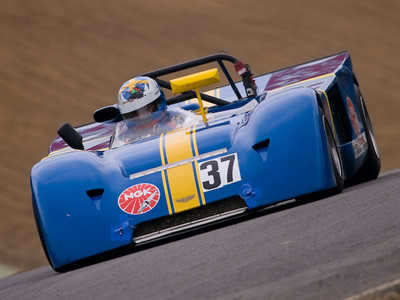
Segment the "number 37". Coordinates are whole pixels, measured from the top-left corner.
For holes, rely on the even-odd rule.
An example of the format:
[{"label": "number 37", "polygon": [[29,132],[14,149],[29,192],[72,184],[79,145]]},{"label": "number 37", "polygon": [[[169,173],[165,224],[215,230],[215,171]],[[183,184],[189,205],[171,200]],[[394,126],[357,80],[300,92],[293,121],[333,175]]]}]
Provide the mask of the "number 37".
[{"label": "number 37", "polygon": [[213,159],[199,163],[199,168],[200,178],[202,186],[204,192],[223,187],[225,185],[233,183],[241,180],[237,154],[235,153],[233,154]]}]

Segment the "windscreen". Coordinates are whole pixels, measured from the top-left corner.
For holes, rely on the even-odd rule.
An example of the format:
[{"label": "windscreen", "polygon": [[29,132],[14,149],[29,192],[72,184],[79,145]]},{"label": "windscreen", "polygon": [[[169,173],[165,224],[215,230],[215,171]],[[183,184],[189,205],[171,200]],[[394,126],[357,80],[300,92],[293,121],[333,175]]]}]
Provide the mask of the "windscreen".
[{"label": "windscreen", "polygon": [[167,114],[162,119],[155,118],[151,121],[144,123],[136,123],[132,124],[123,120],[117,123],[114,136],[112,142],[111,148],[115,148],[127,144],[159,135],[164,132],[167,132],[176,129],[185,128],[189,128],[201,121],[201,117],[195,113],[179,108],[173,108],[168,110]]}]

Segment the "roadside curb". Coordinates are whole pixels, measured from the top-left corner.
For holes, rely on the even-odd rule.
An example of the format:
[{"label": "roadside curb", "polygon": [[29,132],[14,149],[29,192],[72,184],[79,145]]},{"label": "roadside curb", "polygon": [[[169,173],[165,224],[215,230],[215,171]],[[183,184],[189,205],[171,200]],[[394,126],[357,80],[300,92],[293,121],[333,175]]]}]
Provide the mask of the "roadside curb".
[{"label": "roadside curb", "polygon": [[344,299],[345,300],[393,300],[400,299],[400,279],[396,279],[396,280],[386,283],[374,288],[370,289],[367,290],[357,295],[352,296]]},{"label": "roadside curb", "polygon": [[0,279],[1,279],[14,274],[18,272],[18,270],[12,267],[7,266],[0,264]]}]

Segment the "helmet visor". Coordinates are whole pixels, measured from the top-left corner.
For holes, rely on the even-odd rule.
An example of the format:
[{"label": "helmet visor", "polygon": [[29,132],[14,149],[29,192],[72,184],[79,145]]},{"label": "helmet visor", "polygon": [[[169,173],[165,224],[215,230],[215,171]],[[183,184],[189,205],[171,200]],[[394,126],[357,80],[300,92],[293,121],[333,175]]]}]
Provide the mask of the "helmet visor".
[{"label": "helmet visor", "polygon": [[138,120],[144,121],[148,119],[152,119],[151,116],[152,114],[161,110],[163,105],[162,96],[160,96],[155,100],[151,103],[139,109],[123,114],[121,114],[123,119],[130,122]]}]

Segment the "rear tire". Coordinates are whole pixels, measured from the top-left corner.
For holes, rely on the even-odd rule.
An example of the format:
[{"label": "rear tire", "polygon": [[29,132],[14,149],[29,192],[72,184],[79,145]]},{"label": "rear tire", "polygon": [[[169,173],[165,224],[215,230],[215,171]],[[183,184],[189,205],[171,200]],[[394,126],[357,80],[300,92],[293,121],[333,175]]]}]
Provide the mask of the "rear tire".
[{"label": "rear tire", "polygon": [[358,86],[354,85],[356,97],[357,97],[357,103],[360,111],[362,124],[363,124],[367,141],[368,149],[367,156],[362,166],[351,181],[352,184],[360,183],[375,179],[378,177],[381,167],[381,162],[379,153],[373,129],[365,103]]}]

